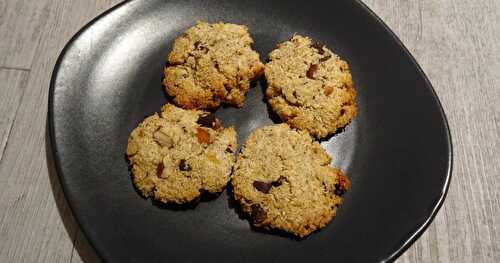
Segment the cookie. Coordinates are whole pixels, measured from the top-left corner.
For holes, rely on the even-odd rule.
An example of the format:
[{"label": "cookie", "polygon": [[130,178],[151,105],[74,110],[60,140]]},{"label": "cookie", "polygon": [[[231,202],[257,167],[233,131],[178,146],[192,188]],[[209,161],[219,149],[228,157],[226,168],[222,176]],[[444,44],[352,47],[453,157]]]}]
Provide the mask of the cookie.
[{"label": "cookie", "polygon": [[278,124],[257,129],[247,139],[241,152],[237,158],[231,182],[235,199],[241,204],[242,210],[250,216],[253,225],[267,229],[276,229],[291,233],[299,237],[304,237],[328,224],[336,214],[337,208],[343,201],[342,195],[350,188],[350,183],[346,176],[340,170],[330,166],[331,159],[325,151],[307,132],[294,130],[285,124]]},{"label": "cookie", "polygon": [[246,26],[226,23],[219,23],[211,24],[199,21],[195,26],[191,27],[181,36],[176,39],[172,50],[168,57],[168,65],[164,71],[165,77],[163,83],[168,94],[173,97],[176,104],[187,109],[209,109],[218,107],[221,103],[225,103],[240,107],[244,104],[246,94],[250,86],[250,82],[262,74],[264,66],[260,61],[259,54],[250,47],[253,42]]},{"label": "cookie", "polygon": [[151,197],[161,202],[182,204],[190,202],[198,198],[202,192],[215,193],[222,192],[229,180],[235,159],[234,152],[237,146],[236,135],[234,128],[223,128],[214,115],[203,111],[181,109],[171,104],[165,104],[160,112],[148,117],[133,130],[129,138],[126,153],[131,166],[133,182],[137,189],[146,197]]},{"label": "cookie", "polygon": [[272,108],[280,117],[284,121],[294,128],[305,130],[318,139],[326,137],[349,123],[357,115],[357,110],[355,98],[356,94],[349,68],[347,63],[323,45],[314,42],[309,38],[298,35],[294,35],[292,39],[281,44],[269,54],[269,61],[265,66],[265,75],[268,85],[266,92],[267,99]]}]

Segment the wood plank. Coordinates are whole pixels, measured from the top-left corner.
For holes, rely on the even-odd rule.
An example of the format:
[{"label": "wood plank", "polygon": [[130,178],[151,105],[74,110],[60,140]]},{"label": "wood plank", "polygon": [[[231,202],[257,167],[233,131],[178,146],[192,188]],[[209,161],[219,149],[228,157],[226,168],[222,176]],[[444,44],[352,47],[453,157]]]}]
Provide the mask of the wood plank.
[{"label": "wood plank", "polygon": [[[52,164],[47,159],[45,143],[46,115],[50,74],[60,51],[75,32],[96,15],[108,7],[118,2],[117,0],[81,1],[76,0],[66,1],[51,0],[48,8],[52,11],[44,16],[44,27],[37,30],[43,32],[37,46],[32,48],[36,49],[30,74],[25,92],[20,104],[20,108],[14,122],[0,168],[0,231],[1,235],[0,250],[0,262],[69,262],[72,256],[73,246],[72,242],[78,230],[67,206],[53,171]],[[29,9],[37,7],[36,1],[26,1],[26,13],[30,13]],[[8,2],[7,7],[11,7],[12,3]],[[2,37],[7,33],[1,32]]]},{"label": "wood plank", "polygon": [[459,1],[451,0],[398,1],[366,0],[365,2],[395,31],[419,62],[433,84],[447,114],[452,133],[454,148],[454,170],[450,191],[443,207],[432,225],[424,234],[398,261],[403,262],[500,262],[500,239],[499,235],[500,217],[500,185],[499,181],[500,169],[500,124],[500,61],[498,57],[500,50],[500,6],[495,0],[484,0],[480,1],[466,0]]},{"label": "wood plank", "polygon": [[43,33],[43,29],[48,22],[47,17],[51,11],[50,0],[25,1],[7,0],[0,0],[0,51],[0,66],[4,66],[16,68],[22,68],[26,69],[30,68],[33,59],[36,54],[36,48]]},{"label": "wood plank", "polygon": [[8,138],[11,132],[12,125],[15,116],[19,108],[20,101],[23,95],[26,85],[27,78],[29,74],[29,71],[5,69],[0,68],[0,144],[0,164],[2,159],[3,153],[7,143]]}]

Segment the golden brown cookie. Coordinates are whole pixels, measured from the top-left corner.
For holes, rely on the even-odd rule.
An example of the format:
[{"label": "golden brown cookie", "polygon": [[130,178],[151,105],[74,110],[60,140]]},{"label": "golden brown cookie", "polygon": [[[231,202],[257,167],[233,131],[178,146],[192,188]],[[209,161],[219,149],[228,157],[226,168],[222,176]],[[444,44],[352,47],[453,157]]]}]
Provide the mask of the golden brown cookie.
[{"label": "golden brown cookie", "polygon": [[191,27],[181,36],[176,39],[172,50],[168,57],[169,66],[165,68],[164,86],[168,94],[173,97],[176,104],[187,109],[206,109],[218,107],[222,102],[240,107],[244,104],[246,93],[250,86],[251,81],[262,74],[264,67],[260,61],[259,54],[252,49],[251,45],[253,41],[249,34],[246,26],[219,22],[214,24],[198,22],[195,26]]},{"label": "golden brown cookie", "polygon": [[357,115],[357,110],[355,98],[356,94],[349,69],[348,64],[323,45],[314,42],[309,38],[298,35],[294,35],[292,39],[281,44],[269,54],[269,62],[265,67],[265,74],[268,84],[266,94],[268,101],[272,108],[280,117],[284,121],[293,127],[307,131],[316,138],[321,139],[333,133],[350,122]]},{"label": "golden brown cookie", "polygon": [[223,128],[213,114],[195,110],[185,110],[170,104],[162,106],[162,112],[146,118],[130,135],[126,153],[132,167],[133,181],[138,190],[146,197],[152,197],[159,201],[167,203],[171,202],[179,204],[190,202],[198,198],[202,192],[217,193],[222,192],[229,180],[235,157],[234,152],[237,146],[235,128]]},{"label": "golden brown cookie", "polygon": [[258,227],[277,229],[288,232],[300,237],[305,237],[314,231],[327,225],[335,215],[337,208],[342,202],[342,196],[350,186],[350,182],[340,170],[330,166],[331,159],[325,151],[307,132],[294,130],[285,124],[278,124],[257,129],[249,136],[235,164],[233,176],[231,181],[235,198],[241,205],[243,211],[250,215],[253,224]]}]

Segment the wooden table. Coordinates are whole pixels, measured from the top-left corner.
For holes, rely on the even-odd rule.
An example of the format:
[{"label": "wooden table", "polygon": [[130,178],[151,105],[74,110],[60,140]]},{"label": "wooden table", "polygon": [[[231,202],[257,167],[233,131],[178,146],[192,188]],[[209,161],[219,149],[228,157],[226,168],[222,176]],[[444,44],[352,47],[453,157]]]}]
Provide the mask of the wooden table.
[{"label": "wooden table", "polygon": [[[433,223],[418,241],[400,258],[399,262],[500,262],[500,46],[500,1],[494,0],[364,0],[367,4],[393,29],[416,58],[432,82],[448,116],[454,145],[454,167],[452,183],[447,199]],[[94,262],[99,260],[77,226],[62,193],[47,147],[46,136],[46,121],[49,79],[58,54],[73,34],[93,17],[119,2],[118,0],[0,0],[0,262]]]}]

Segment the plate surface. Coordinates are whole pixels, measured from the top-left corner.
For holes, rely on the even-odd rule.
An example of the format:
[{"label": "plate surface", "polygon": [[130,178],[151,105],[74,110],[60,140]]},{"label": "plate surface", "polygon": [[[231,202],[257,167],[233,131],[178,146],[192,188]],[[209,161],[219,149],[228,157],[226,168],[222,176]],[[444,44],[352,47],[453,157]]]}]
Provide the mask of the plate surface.
[{"label": "plate surface", "polygon": [[[450,181],[452,160],[451,141],[445,116],[431,85],[415,61],[390,30],[361,2],[350,0],[326,1],[245,1],[139,0],[121,4],[106,12],[81,30],[68,44],[60,56],[52,77],[49,110],[50,133],[57,167],[64,191],[77,220],[97,252],[108,262],[198,262],[202,261],[235,262],[304,262],[324,260],[339,262],[367,262],[393,260],[403,252],[426,228],[443,202]],[[158,205],[140,197],[133,187],[124,154],[129,133],[145,116],[157,111],[168,101],[161,85],[163,65],[174,38],[197,20],[224,21],[248,25],[262,59],[279,43],[290,38],[296,31],[325,44],[349,62],[358,93],[359,115],[343,132],[321,143],[334,158],[333,165],[341,167],[352,181],[352,186],[335,220],[324,229],[301,241],[282,236],[253,231],[246,220],[239,215],[231,196],[227,191],[214,200],[202,202],[193,208],[179,209]],[[241,109],[222,107],[216,113],[225,124],[236,126],[240,145],[254,128],[273,123],[263,97],[264,82],[260,81],[249,92],[245,106]]]}]

